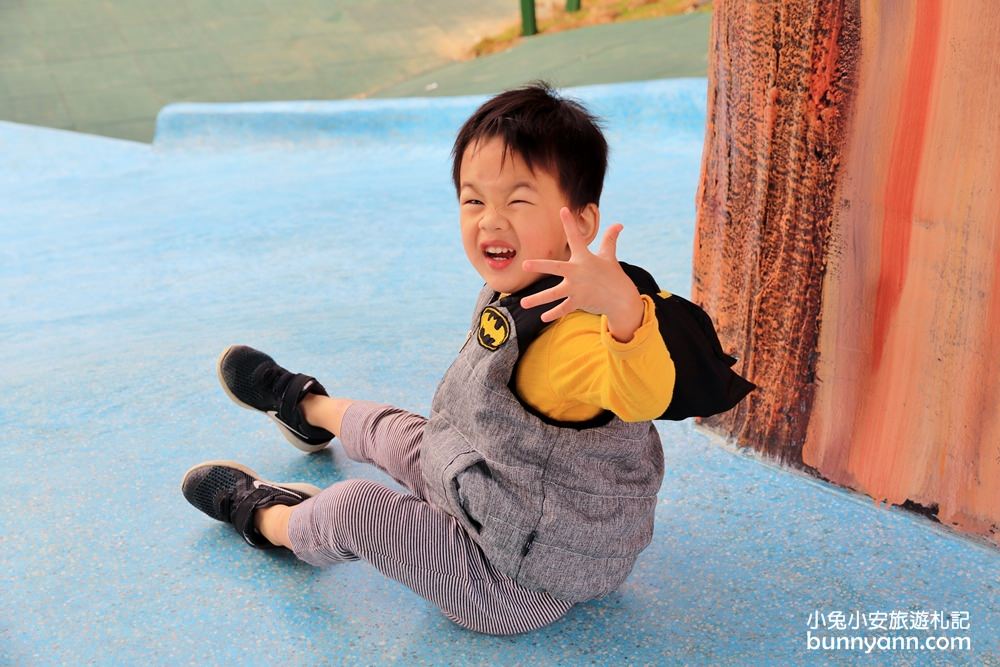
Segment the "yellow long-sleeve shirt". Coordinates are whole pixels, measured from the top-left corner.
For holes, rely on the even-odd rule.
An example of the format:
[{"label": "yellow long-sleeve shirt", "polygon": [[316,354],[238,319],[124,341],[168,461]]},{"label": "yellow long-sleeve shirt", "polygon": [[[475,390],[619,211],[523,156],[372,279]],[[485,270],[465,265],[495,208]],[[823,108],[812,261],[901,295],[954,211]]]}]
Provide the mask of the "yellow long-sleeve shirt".
[{"label": "yellow long-sleeve shirt", "polygon": [[518,394],[524,401],[550,418],[562,421],[585,421],[608,409],[625,421],[642,421],[655,418],[666,410],[672,397],[675,380],[674,364],[659,332],[653,300],[648,295],[641,295],[644,305],[642,322],[630,341],[623,343],[615,340],[609,332],[606,316],[576,311],[562,317],[547,327],[525,350],[516,370],[515,385]]}]

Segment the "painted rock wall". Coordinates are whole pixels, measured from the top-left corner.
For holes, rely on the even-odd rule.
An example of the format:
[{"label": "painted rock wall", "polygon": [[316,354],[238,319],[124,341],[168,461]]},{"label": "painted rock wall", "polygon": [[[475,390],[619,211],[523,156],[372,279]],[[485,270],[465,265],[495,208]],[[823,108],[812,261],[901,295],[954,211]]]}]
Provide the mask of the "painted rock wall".
[{"label": "painted rock wall", "polygon": [[710,49],[709,105],[694,254],[693,299],[713,315],[724,347],[741,361],[733,369],[761,387],[730,412],[702,421],[703,425],[787,463],[887,502],[918,508],[948,525],[1000,544],[1000,13],[992,0],[882,2],[878,0],[739,2],[716,2]]}]

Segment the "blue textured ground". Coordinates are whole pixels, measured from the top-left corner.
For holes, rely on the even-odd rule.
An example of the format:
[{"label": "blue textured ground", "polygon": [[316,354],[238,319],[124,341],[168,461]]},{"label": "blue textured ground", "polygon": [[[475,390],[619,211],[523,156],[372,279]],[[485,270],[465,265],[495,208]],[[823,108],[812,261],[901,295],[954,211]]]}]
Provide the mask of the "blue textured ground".
[{"label": "blue textured ground", "polygon": [[[734,453],[683,422],[661,424],[667,465],[653,542],[623,588],[604,599],[579,606],[559,623],[532,634],[497,639],[461,630],[418,596],[361,562],[317,570],[287,555],[249,549],[229,527],[206,519],[183,500],[178,486],[185,469],[207,458],[237,458],[272,479],[326,485],[345,477],[390,478],[346,459],[339,447],[309,457],[290,447],[267,420],[232,405],[215,383],[214,362],[225,345],[241,341],[271,352],[287,367],[316,374],[332,393],[394,403],[426,414],[437,381],[462,343],[479,281],[461,251],[448,153],[455,129],[482,98],[171,108],[161,115],[156,145],[151,146],[0,122],[0,427],[0,480],[7,505],[0,517],[0,656],[3,664],[494,664],[501,654],[508,664],[1000,664],[1000,552],[938,530],[924,519]],[[602,207],[604,223],[624,222],[618,255],[650,269],[665,289],[689,297],[695,192],[703,134],[704,79],[593,87],[574,91],[605,118],[613,158]],[[808,652],[804,640],[811,611],[968,610],[972,652]]]}]

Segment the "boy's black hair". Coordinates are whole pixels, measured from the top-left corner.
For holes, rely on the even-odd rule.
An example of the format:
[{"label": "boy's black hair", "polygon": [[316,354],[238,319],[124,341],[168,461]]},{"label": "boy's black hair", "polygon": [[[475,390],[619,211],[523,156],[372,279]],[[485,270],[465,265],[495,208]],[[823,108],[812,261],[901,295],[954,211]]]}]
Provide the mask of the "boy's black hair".
[{"label": "boy's black hair", "polygon": [[552,174],[569,200],[570,208],[577,211],[592,202],[599,205],[608,159],[608,144],[599,126],[600,120],[588,112],[579,102],[558,96],[546,81],[536,81],[527,85],[501,93],[482,104],[463,125],[458,134],[453,149],[453,179],[457,195],[460,189],[460,167],[465,150],[471,144],[498,137],[504,142],[504,158],[510,152],[521,157],[532,172],[537,165]]}]

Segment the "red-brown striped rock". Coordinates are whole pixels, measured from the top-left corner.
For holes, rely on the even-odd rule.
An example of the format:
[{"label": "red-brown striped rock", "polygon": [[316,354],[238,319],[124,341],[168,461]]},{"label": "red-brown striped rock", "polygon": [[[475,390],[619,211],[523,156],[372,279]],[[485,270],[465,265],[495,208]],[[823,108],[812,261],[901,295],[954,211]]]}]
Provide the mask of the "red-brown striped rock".
[{"label": "red-brown striped rock", "polygon": [[894,504],[921,505],[947,525],[1000,542],[1000,16],[991,0],[884,3],[877,0],[751,3],[717,2],[710,51],[709,107],[695,243],[693,298],[714,317],[723,345],[741,360],[734,369],[761,387],[731,412],[704,421],[704,425],[780,460]]}]

